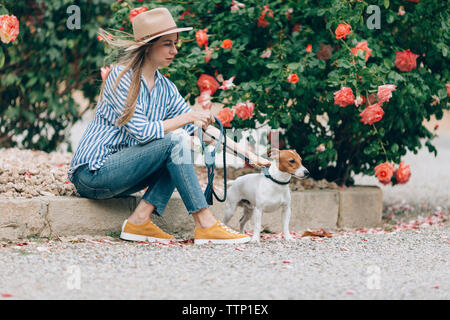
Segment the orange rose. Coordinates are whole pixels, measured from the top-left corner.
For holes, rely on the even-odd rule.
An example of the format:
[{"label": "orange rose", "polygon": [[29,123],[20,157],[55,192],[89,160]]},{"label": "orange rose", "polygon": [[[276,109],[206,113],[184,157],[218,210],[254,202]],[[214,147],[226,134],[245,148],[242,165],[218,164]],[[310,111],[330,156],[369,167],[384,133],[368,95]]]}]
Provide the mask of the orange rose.
[{"label": "orange rose", "polygon": [[341,107],[345,107],[348,105],[354,104],[355,102],[355,98],[353,94],[352,89],[348,87],[343,87],[338,91],[334,93],[334,104],[340,105]]},{"label": "orange rose", "polygon": [[395,65],[400,71],[405,72],[409,72],[414,69],[417,68],[417,64],[416,60],[419,55],[413,53],[408,49],[402,52],[396,52]]},{"label": "orange rose", "polygon": [[365,60],[366,62],[371,55],[372,50],[367,46],[367,41],[363,41],[361,42],[360,42],[355,46],[356,47],[351,49],[352,54],[356,56],[359,50],[361,50],[365,52]]},{"label": "orange rose", "polygon": [[269,23],[265,18],[266,15],[270,17],[273,17],[273,10],[269,9],[269,5],[264,5],[264,9],[261,12],[261,14],[259,18],[258,17],[258,21],[257,25],[260,27],[264,28],[268,26],[269,24]]},{"label": "orange rose", "polygon": [[202,93],[205,91],[209,91],[209,95],[213,95],[220,86],[220,85],[216,80],[215,78],[206,74],[202,74],[197,81],[197,84],[200,88],[200,92]]},{"label": "orange rose", "polygon": [[130,23],[131,21],[138,15],[143,12],[147,11],[149,9],[145,6],[141,6],[143,7],[136,8],[131,10],[129,16]]},{"label": "orange rose", "polygon": [[206,34],[208,28],[206,28],[202,30],[198,30],[195,35],[196,40],[198,44],[200,47],[204,45],[205,45],[206,48],[208,45],[208,37],[207,32]]},{"label": "orange rose", "polygon": [[234,109],[237,116],[239,118],[243,120],[244,120],[248,119],[252,117],[254,113],[254,103],[239,103],[232,109]]},{"label": "orange rose", "polygon": [[225,107],[217,113],[216,117],[217,117],[224,127],[231,127],[231,122],[233,119],[233,112],[229,107]]},{"label": "orange rose", "polygon": [[310,44],[308,44],[306,50],[307,53],[311,53],[312,51],[312,45]]},{"label": "orange rose", "polygon": [[380,183],[382,183],[386,185],[391,183],[391,179],[394,173],[394,168],[390,163],[386,162],[380,164],[375,167],[375,174],[377,177]]},{"label": "orange rose", "polygon": [[19,33],[19,22],[16,16],[12,15],[11,16],[7,15],[0,15],[0,38],[2,42],[7,44],[8,43],[12,41],[15,41]]},{"label": "orange rose", "polygon": [[411,174],[409,165],[407,165],[405,166],[403,161],[401,161],[401,162],[398,169],[395,172],[396,183],[399,184],[403,184],[409,181]]},{"label": "orange rose", "polygon": [[343,24],[339,24],[335,31],[336,37],[336,39],[339,39],[344,38],[344,40],[346,36],[351,33],[351,26],[345,23]]},{"label": "orange rose", "polygon": [[269,9],[269,5],[267,4],[268,5],[264,5],[264,9],[261,12],[261,14],[264,18],[266,15],[270,17],[274,17],[273,12],[273,10],[271,9]]},{"label": "orange rose", "polygon": [[178,20],[184,20],[186,15],[190,16],[194,16],[196,15],[190,12],[190,8],[188,9],[181,14]]},{"label": "orange rose", "polygon": [[384,114],[384,110],[381,107],[382,103],[380,102],[375,104],[374,104],[367,107],[359,114],[362,118],[361,120],[364,124],[368,124],[370,125],[381,120]]},{"label": "orange rose", "polygon": [[225,49],[231,49],[233,44],[232,42],[233,41],[229,39],[225,39],[222,43],[221,47]]},{"label": "orange rose", "polygon": [[298,75],[294,73],[295,74],[290,74],[288,78],[288,81],[295,84],[296,83],[300,80],[299,79]]},{"label": "orange rose", "polygon": [[268,26],[269,24],[269,22],[262,16],[261,15],[258,19],[257,25],[259,26],[257,27],[261,27],[264,28]]},{"label": "orange rose", "polygon": [[450,98],[450,84],[446,84],[447,94]]}]

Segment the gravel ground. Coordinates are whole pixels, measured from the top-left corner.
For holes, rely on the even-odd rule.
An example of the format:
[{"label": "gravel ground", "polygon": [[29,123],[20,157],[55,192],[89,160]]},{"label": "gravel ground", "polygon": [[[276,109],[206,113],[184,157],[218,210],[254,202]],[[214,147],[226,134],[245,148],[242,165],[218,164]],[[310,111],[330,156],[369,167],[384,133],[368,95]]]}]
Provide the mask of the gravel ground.
[{"label": "gravel ground", "polygon": [[0,248],[0,287],[3,295],[13,295],[7,299],[226,299],[450,299],[449,228],[445,225],[385,234],[351,233],[325,238],[303,237],[290,244],[282,240],[269,240],[256,244],[212,246],[197,246],[191,245],[159,247],[153,244],[141,243],[127,243],[117,240],[54,241],[48,242],[38,239],[23,246],[11,245]]},{"label": "gravel ground", "polygon": [[29,239],[20,243],[0,242],[0,299],[231,299],[450,299],[449,236],[450,231],[449,210],[450,171],[448,167],[450,151],[450,134],[443,134],[434,142],[439,152],[437,159],[423,149],[416,155],[408,153],[403,160],[411,166],[412,176],[408,184],[391,188],[381,185],[374,178],[362,177],[356,179],[357,184],[378,184],[383,190],[385,227],[373,230],[349,230],[345,232],[334,232],[331,238],[299,236],[293,244],[270,237],[258,244],[214,246],[194,246],[187,242],[166,246],[144,243],[127,243],[111,237],[90,238],[81,236],[70,239]]}]

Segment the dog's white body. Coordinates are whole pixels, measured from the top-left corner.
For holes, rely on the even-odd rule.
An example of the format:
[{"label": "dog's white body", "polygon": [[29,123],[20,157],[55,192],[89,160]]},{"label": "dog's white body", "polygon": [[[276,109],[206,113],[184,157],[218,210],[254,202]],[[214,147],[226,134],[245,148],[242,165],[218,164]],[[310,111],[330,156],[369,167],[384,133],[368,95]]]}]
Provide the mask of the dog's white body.
[{"label": "dog's white body", "polygon": [[[245,223],[253,216],[253,223],[254,227],[252,241],[259,242],[262,219],[263,212],[272,212],[282,208],[282,227],[285,240],[294,240],[289,232],[289,224],[291,212],[291,198],[289,184],[282,185],[275,182],[268,178],[262,173],[254,173],[239,177],[233,181],[230,181],[226,184],[232,186],[227,191],[227,196],[224,223],[227,224],[238,207],[244,207],[244,214],[240,220],[240,233],[244,232]],[[301,179],[308,175],[308,170],[300,164],[302,159],[297,155],[301,160],[297,162],[297,166],[293,166],[294,171],[290,170],[290,173],[279,170],[276,160],[272,162],[269,168],[269,174],[275,179],[282,182],[289,181],[293,175]],[[279,161],[283,161],[281,157]]]}]

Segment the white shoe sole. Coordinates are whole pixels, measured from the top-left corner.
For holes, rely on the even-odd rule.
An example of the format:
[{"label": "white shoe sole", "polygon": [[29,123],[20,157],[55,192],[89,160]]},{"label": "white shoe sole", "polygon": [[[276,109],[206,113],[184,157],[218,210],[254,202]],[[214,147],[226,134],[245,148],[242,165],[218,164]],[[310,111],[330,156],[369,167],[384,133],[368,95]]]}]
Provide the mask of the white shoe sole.
[{"label": "white shoe sole", "polygon": [[249,237],[242,237],[244,238],[228,239],[194,239],[194,244],[196,245],[207,244],[211,243],[212,244],[230,244],[245,243],[250,241],[252,239]]},{"label": "white shoe sole", "polygon": [[170,243],[170,241],[175,241],[175,239],[171,239],[159,238],[152,237],[141,235],[132,234],[123,232],[121,232],[120,238],[124,240],[133,241],[144,241],[155,242]]},{"label": "white shoe sole", "polygon": [[131,241],[143,241],[156,242],[160,242],[168,244],[171,242],[169,241],[175,241],[175,238],[170,239],[162,238],[158,238],[142,235],[132,234],[123,232],[125,226],[127,222],[127,220],[125,220],[122,226],[122,230],[121,232],[120,239]]}]

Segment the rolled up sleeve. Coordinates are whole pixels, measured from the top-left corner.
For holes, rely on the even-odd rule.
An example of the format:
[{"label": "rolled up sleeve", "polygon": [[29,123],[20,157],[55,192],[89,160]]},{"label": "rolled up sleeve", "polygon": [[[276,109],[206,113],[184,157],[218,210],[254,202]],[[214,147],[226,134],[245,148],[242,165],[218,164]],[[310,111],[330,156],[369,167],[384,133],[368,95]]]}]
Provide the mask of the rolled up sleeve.
[{"label": "rolled up sleeve", "polygon": [[[164,129],[162,120],[150,121],[138,99],[135,111],[131,119],[124,125],[122,125],[127,132],[128,133],[141,144],[147,143],[153,140],[159,139],[164,137]],[[113,90],[117,77],[120,72],[119,68],[115,66],[109,74],[106,81],[104,91],[104,97],[109,103],[114,114],[119,118],[122,113],[123,113],[131,82],[126,73],[122,78],[116,90]]]},{"label": "rolled up sleeve", "polygon": [[[192,109],[181,95],[178,90],[175,86],[173,86],[174,92],[173,96],[172,96],[168,105],[168,110],[166,118],[169,119],[173,118],[182,114],[187,113],[193,111]],[[192,135],[194,131],[198,127],[190,123],[189,123],[182,127],[189,135]]]}]

